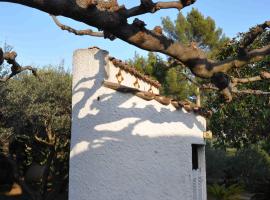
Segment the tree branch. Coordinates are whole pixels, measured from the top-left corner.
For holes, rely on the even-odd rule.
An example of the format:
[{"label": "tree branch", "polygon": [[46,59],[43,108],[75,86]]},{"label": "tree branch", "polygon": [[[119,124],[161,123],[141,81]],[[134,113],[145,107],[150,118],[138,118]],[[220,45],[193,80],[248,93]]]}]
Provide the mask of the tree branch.
[{"label": "tree branch", "polygon": [[50,146],[54,146],[55,145],[55,141],[51,140],[53,141],[48,141],[44,140],[41,138],[40,138],[36,135],[34,135],[35,140],[40,143]]},{"label": "tree branch", "polygon": [[56,25],[62,29],[63,30],[65,30],[76,35],[82,36],[85,35],[93,36],[98,37],[104,37],[104,36],[103,32],[95,32],[90,29],[84,30],[77,30],[69,26],[65,25],[61,23],[60,22],[57,18],[56,16],[52,15],[51,16]]},{"label": "tree branch", "polygon": [[19,63],[16,62],[17,53],[13,51],[12,52],[8,52],[3,54],[3,59],[7,61],[7,63],[11,65],[11,74],[1,79],[0,78],[0,82],[5,82],[7,81],[14,76],[26,70],[30,70],[35,77],[37,77],[41,82],[41,79],[37,73],[37,69],[30,66],[26,66],[22,67]]},{"label": "tree branch", "polygon": [[[234,66],[240,67],[250,62],[261,60],[262,56],[270,54],[270,46],[258,50],[254,50],[248,53],[245,59],[231,59],[221,62],[216,62],[209,60],[204,52],[200,49],[189,46],[185,46],[168,38],[163,35],[157,34],[142,27],[135,24],[128,24],[126,19],[127,17],[121,12],[109,12],[100,10],[95,6],[90,8],[86,8],[77,3],[80,1],[70,0],[38,0],[0,0],[0,2],[8,2],[17,3],[42,10],[43,11],[56,15],[61,15],[82,22],[99,29],[108,31],[118,38],[142,49],[152,51],[159,52],[172,57],[180,61],[190,68],[195,75],[204,78],[210,78],[215,72],[226,72]],[[150,0],[141,0],[143,7],[151,7],[154,3]],[[185,6],[194,2],[194,0],[183,0],[182,3]],[[163,7],[168,7],[170,2],[164,2]]]},{"label": "tree branch", "polygon": [[[226,102],[228,102],[232,101],[232,93],[237,94],[244,94],[261,95],[265,95],[269,96],[270,94],[270,92],[268,92],[260,90],[254,90],[250,89],[242,90],[238,90],[236,86],[238,81],[240,82],[238,83],[245,83],[257,81],[270,78],[270,73],[266,72],[262,72],[263,75],[249,78],[242,78],[244,79],[235,78],[232,80],[237,81],[229,85],[231,86],[226,88],[222,90],[221,90],[214,85],[212,84],[204,84],[199,87],[202,90],[209,90],[220,91],[221,95],[225,98]],[[264,76],[265,78],[262,77]]]},{"label": "tree branch", "polygon": [[261,90],[253,90],[249,89],[245,90],[237,90],[235,87],[232,91],[233,93],[238,94],[245,94],[260,95],[265,95],[269,96],[268,95],[270,96],[270,92],[266,92]]},{"label": "tree branch", "polygon": [[210,83],[208,84],[204,84],[199,87],[201,90],[214,90],[218,91],[219,89],[214,85]]},{"label": "tree branch", "polygon": [[246,54],[246,56],[239,58],[240,57],[235,58],[231,58],[223,61],[218,62],[214,62],[210,65],[209,74],[207,75],[213,75],[214,73],[221,72],[226,72],[232,68],[239,68],[251,63],[258,62],[264,59],[265,56],[270,55],[270,45],[266,45],[266,46],[259,49],[256,49],[252,50]]},{"label": "tree branch", "polygon": [[246,33],[245,34],[240,42],[239,49],[239,53],[238,51],[239,56],[242,56],[246,54],[246,48],[253,43],[256,38],[263,33],[265,29],[270,27],[270,21],[267,21],[262,24],[260,24],[250,29],[250,31]]},{"label": "tree branch", "polygon": [[[241,67],[249,63],[262,60],[265,56],[270,54],[270,45],[264,47],[260,49],[252,50],[242,57],[238,58],[231,58],[224,61],[215,61],[208,59],[206,53],[192,45],[184,45],[178,42],[173,41],[161,33],[146,29],[144,22],[135,19],[132,24],[128,24],[127,19],[129,15],[131,16],[145,12],[156,11],[151,9],[157,5],[162,9],[177,7],[179,8],[189,5],[195,1],[193,0],[185,0],[177,2],[176,1],[152,3],[152,0],[141,0],[141,6],[126,10],[130,13],[125,15],[125,9],[121,9],[116,11],[109,11],[100,9],[94,5],[92,0],[10,0],[0,0],[0,2],[11,2],[33,7],[54,15],[61,15],[76,20],[105,31],[126,42],[142,49],[154,52],[159,52],[178,60],[191,70],[196,77],[209,78],[213,77],[216,73],[220,72],[224,73],[234,67]],[[81,6],[89,1],[91,6]],[[180,3],[183,5],[179,7]]]},{"label": "tree branch", "polygon": [[141,0],[141,5],[139,6],[137,6],[127,10],[125,14],[127,18],[136,16],[141,15],[147,13],[154,13],[159,10],[164,9],[168,9],[175,8],[179,10],[194,3],[197,0],[187,0],[177,1],[161,2],[153,3],[153,1],[151,0]]},{"label": "tree branch", "polygon": [[233,76],[232,81],[232,85],[235,86],[240,83],[241,84],[248,83],[252,82],[259,81],[267,79],[270,79],[270,73],[265,71],[262,71],[260,75],[252,77],[244,78],[234,78]]}]

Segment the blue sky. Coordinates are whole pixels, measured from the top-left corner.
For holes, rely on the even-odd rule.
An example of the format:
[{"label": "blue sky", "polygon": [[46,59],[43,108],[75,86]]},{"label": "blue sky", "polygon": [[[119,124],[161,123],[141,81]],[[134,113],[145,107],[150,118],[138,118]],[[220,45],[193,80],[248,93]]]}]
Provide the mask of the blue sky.
[{"label": "blue sky", "polygon": [[[80,48],[86,48],[92,46],[98,46],[109,51],[111,55],[123,60],[134,57],[135,51],[144,55],[148,53],[119,40],[111,41],[100,38],[85,36],[76,36],[65,31],[60,30],[46,13],[19,5],[0,2],[0,18],[1,22],[0,31],[0,44],[2,45],[5,41],[14,47],[18,54],[18,61],[25,65],[45,66],[49,64],[56,65],[65,59],[65,67],[70,69],[72,65],[72,55],[74,50]],[[234,36],[239,32],[247,31],[250,27],[270,19],[270,0],[260,0],[256,1],[252,0],[198,0],[194,5],[183,9],[184,14],[191,10],[192,7],[198,8],[204,15],[212,17],[216,22],[217,26],[221,27],[226,35],[230,37]],[[169,16],[175,20],[178,10],[164,10],[154,14],[148,14],[138,17],[146,22],[148,28],[152,28],[157,25],[160,25],[161,17]],[[61,21],[78,29],[89,28],[83,24],[67,19],[59,18]],[[129,7],[139,4],[140,0],[119,0],[119,4],[124,4]]]}]

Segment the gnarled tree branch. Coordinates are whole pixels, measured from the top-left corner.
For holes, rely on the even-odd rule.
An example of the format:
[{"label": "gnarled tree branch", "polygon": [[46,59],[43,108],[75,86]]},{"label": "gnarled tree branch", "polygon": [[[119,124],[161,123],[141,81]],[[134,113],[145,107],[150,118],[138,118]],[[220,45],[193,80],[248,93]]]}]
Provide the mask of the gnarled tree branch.
[{"label": "gnarled tree branch", "polygon": [[270,73],[265,71],[262,71],[260,75],[252,77],[242,78],[234,78],[234,77],[230,80],[232,80],[232,84],[234,87],[238,84],[240,83],[241,84],[248,83],[252,82],[259,81],[266,79],[270,79]]},{"label": "gnarled tree branch", "polygon": [[130,9],[126,10],[125,14],[127,18],[136,16],[141,15],[147,13],[153,13],[159,10],[164,9],[168,9],[175,8],[179,10],[194,3],[197,0],[186,0],[178,1],[160,2],[155,3],[151,0],[141,0],[141,5],[134,7]]},{"label": "gnarled tree branch", "polygon": [[[158,52],[168,55],[182,62],[186,66],[190,68],[195,75],[204,78],[210,78],[214,73],[221,72],[226,72],[233,67],[240,67],[250,62],[262,59],[262,56],[269,55],[270,47],[266,47],[262,49],[250,51],[244,59],[230,59],[220,62],[216,62],[209,60],[204,52],[200,49],[189,46],[185,46],[178,42],[172,40],[163,35],[161,35],[149,30],[142,26],[138,26],[138,23],[128,24],[125,15],[121,12],[108,12],[100,10],[96,7],[92,7],[89,9],[82,7],[74,0],[69,1],[65,0],[59,0],[57,4],[51,0],[30,1],[22,0],[0,0],[1,1],[14,2],[37,8],[46,12],[58,15],[62,15],[85,23],[91,26],[97,27],[99,29],[105,30],[111,33],[118,38],[142,49]],[[152,2],[147,0],[142,2],[145,8],[149,4],[151,8]],[[195,1],[181,1],[187,3],[182,5],[188,5]]]},{"label": "gnarled tree branch", "polygon": [[[13,51],[12,52],[8,52],[3,54],[3,60],[6,60],[9,65],[10,63],[11,67],[11,73],[7,76],[3,78],[0,79],[0,82],[5,82],[7,81],[14,76],[26,70],[30,70],[34,76],[38,78],[41,82],[41,79],[37,73],[37,69],[30,66],[22,66],[16,61],[17,53]],[[1,58],[1,54],[0,56]]]},{"label": "gnarled tree branch", "polygon": [[211,83],[207,84],[203,84],[201,85],[192,79],[188,78],[188,79],[192,84],[196,85],[199,89],[204,90],[210,90],[219,91],[224,97],[227,102],[230,102],[232,99],[232,93],[235,94],[244,94],[261,95],[265,95],[270,96],[270,92],[266,91],[258,90],[247,89],[243,90],[238,90],[236,86],[240,83],[242,84],[247,83],[264,80],[266,79],[270,79],[270,73],[265,71],[264,71],[258,76],[257,76],[246,78],[233,78],[231,79],[231,83],[229,83],[229,86],[223,89],[220,89],[213,84]]},{"label": "gnarled tree branch", "polygon": [[[105,37],[112,39],[116,37],[126,42],[142,49],[154,52],[159,52],[169,56],[181,62],[193,72],[195,76],[203,78],[210,78],[214,77],[219,73],[225,73],[234,68],[239,68],[253,62],[261,61],[265,56],[270,55],[270,45],[261,48],[248,51],[236,58],[230,58],[223,61],[215,61],[208,59],[206,53],[202,50],[193,46],[195,45],[184,45],[178,42],[174,41],[163,35],[161,31],[146,30],[145,23],[137,19],[131,24],[129,24],[127,19],[130,17],[147,13],[155,12],[160,9],[176,8],[180,9],[195,2],[195,0],[187,0],[177,1],[159,2],[155,3],[151,0],[141,0],[141,5],[130,9],[125,9],[125,7],[119,7],[116,0],[111,1],[105,5],[94,0],[22,0],[0,0],[0,2],[10,2],[24,5],[38,9],[56,16],[61,15],[84,23],[90,26],[95,27],[100,30],[104,30]],[[252,29],[241,42],[240,48],[244,49],[253,43],[256,38],[267,28],[269,27],[269,21],[268,21]],[[64,29],[79,35],[84,33],[66,26]],[[227,87],[218,88],[222,93],[226,92],[229,95],[230,87],[228,84]]]},{"label": "gnarled tree branch", "polygon": [[98,37],[104,37],[104,36],[103,32],[95,32],[90,29],[82,30],[77,30],[69,26],[63,24],[58,20],[56,16],[52,15],[51,16],[56,25],[62,29],[63,30],[65,30],[76,35],[82,36],[85,35],[93,36]]},{"label": "gnarled tree branch", "polygon": [[262,24],[260,24],[255,27],[251,28],[249,32],[245,34],[243,38],[240,42],[238,55],[240,56],[240,57],[245,55],[247,51],[246,48],[253,43],[256,38],[263,33],[265,29],[270,27],[270,21],[267,21]]},{"label": "gnarled tree branch", "polygon": [[250,63],[258,62],[264,59],[265,56],[270,55],[270,45],[266,45],[266,46],[259,49],[256,49],[252,50],[249,52],[243,57],[239,58],[240,57],[235,58],[231,58],[223,61],[217,62],[215,62],[210,65],[212,69],[209,70],[209,75],[213,75],[213,73],[222,72],[226,72],[233,68],[239,68],[244,66]]}]

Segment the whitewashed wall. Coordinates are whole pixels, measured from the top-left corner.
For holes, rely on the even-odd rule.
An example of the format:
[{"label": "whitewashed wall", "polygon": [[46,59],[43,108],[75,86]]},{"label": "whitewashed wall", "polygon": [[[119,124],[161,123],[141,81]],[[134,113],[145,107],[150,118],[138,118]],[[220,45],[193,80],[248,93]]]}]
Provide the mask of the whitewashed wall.
[{"label": "whitewashed wall", "polygon": [[[96,48],[78,50],[74,53],[73,70],[73,91],[72,134],[70,168],[70,200],[193,200],[193,188],[192,157],[191,144],[204,144],[203,135],[205,128],[205,120],[201,117],[181,110],[177,110],[172,106],[164,106],[155,101],[146,101],[130,94],[123,94],[102,86],[102,81],[116,75],[110,71],[107,52]],[[203,182],[203,194],[199,199],[206,200],[205,189],[205,165],[204,152],[202,152],[200,165]]]}]

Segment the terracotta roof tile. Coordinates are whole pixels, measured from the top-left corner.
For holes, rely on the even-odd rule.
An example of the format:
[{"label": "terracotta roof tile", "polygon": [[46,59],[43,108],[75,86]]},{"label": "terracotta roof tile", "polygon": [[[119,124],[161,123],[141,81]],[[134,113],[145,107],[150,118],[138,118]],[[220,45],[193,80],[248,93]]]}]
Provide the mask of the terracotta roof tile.
[{"label": "terracotta roof tile", "polygon": [[157,88],[160,88],[161,86],[161,85],[158,81],[151,78],[150,77],[139,72],[132,66],[127,63],[113,57],[109,57],[109,60],[117,67],[127,72],[144,81]]},{"label": "terracotta roof tile", "polygon": [[202,116],[207,118],[211,117],[212,113],[212,112],[208,110],[197,106],[193,103],[187,100],[182,101],[178,101],[174,99],[164,96],[154,94],[149,92],[141,91],[137,89],[121,85],[117,83],[107,82],[109,81],[104,81],[104,86],[108,88],[113,89],[119,92],[126,93],[130,93],[143,99],[148,101],[153,100],[155,100],[163,105],[168,105],[172,104],[176,109],[180,109],[183,108],[188,112],[194,112],[194,113]]}]

